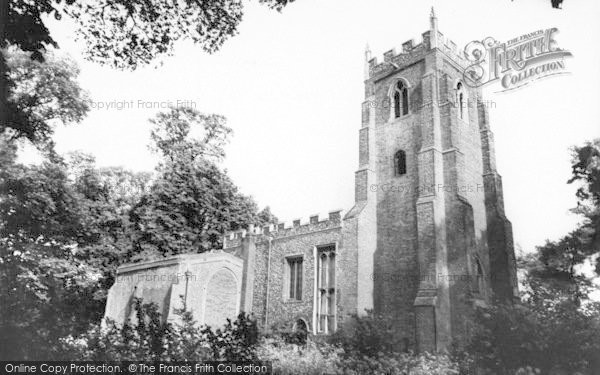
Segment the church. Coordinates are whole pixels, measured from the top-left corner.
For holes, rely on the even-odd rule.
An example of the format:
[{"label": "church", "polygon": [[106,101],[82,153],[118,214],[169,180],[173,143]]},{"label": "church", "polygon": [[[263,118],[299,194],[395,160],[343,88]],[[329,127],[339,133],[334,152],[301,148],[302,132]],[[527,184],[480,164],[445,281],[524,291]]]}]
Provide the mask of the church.
[{"label": "church", "polygon": [[334,210],[325,218],[314,216],[287,225],[282,223],[225,234],[222,249],[122,265],[108,296],[105,316],[121,323],[132,316],[132,300],[136,296],[156,303],[166,320],[177,321],[175,310],[184,307],[190,310],[198,323],[219,326],[242,311],[252,314],[263,329],[282,327],[306,331],[311,335],[328,335],[335,331],[349,316],[366,314],[367,309],[390,317],[398,326],[406,347],[422,351],[439,351],[470,334],[469,318],[477,305],[484,305],[493,300],[513,301],[518,295],[515,258],[511,225],[504,212],[502,181],[496,167],[493,135],[480,89],[465,84],[463,73],[469,64],[457,50],[457,46],[439,31],[437,19],[432,9],[429,28],[417,45],[412,39],[403,43],[401,52],[387,51],[380,62],[365,51],[364,100],[359,124],[358,167],[355,173],[355,205],[347,211]]}]

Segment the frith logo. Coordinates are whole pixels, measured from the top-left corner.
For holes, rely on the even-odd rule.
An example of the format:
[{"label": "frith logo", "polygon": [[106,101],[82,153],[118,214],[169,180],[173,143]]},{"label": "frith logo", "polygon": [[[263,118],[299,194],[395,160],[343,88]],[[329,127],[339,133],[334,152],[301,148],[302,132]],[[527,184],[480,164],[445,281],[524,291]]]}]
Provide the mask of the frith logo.
[{"label": "frith logo", "polygon": [[464,48],[464,55],[472,64],[467,67],[464,72],[465,82],[472,87],[477,87],[490,84],[499,81],[502,88],[499,92],[513,90],[524,86],[536,80],[555,75],[567,74],[564,59],[572,56],[571,52],[559,48],[554,38],[558,31],[557,27],[544,30],[540,30],[512,39],[505,43],[501,43],[490,36],[480,41],[473,41]]}]

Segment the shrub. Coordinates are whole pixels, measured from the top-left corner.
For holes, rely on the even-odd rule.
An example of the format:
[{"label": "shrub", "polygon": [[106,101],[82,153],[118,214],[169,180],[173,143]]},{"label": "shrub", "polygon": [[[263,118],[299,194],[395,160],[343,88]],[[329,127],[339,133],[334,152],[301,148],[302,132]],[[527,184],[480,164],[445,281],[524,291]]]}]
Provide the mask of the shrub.
[{"label": "shrub", "polygon": [[[129,321],[121,326],[109,321],[105,327],[97,326],[76,339],[65,340],[64,359],[75,358],[83,360],[111,361],[132,360],[159,361],[268,361],[272,363],[274,375],[308,375],[325,374],[356,375],[360,374],[391,375],[440,375],[457,374],[457,365],[446,356],[436,356],[425,354],[416,356],[409,353],[394,353],[390,333],[375,323],[374,318],[356,319],[359,330],[355,336],[346,331],[336,336],[336,344],[308,341],[301,345],[288,342],[282,335],[258,339],[258,331],[255,322],[242,312],[235,321],[230,321],[223,327],[215,330],[209,327],[199,327],[194,321],[190,312],[182,311],[177,312],[181,317],[181,323],[173,324],[163,321],[155,304],[144,304],[138,298],[135,302],[136,318],[134,323]],[[379,342],[382,346],[383,351],[375,352]],[[360,340],[365,336],[369,341],[361,345]]]},{"label": "shrub", "polygon": [[432,355],[427,353],[416,355],[409,352],[409,346],[406,333],[400,330],[396,322],[392,317],[367,311],[366,316],[354,316],[346,320],[329,340],[330,343],[343,349],[337,354],[344,358],[339,363],[337,373],[350,375],[367,374],[395,374],[402,375],[409,374],[413,375],[428,374],[458,374],[458,365],[446,355]]},{"label": "shrub", "polygon": [[233,321],[227,319],[227,323],[224,328],[213,331],[210,327],[206,327],[201,330],[207,346],[209,347],[212,354],[212,360],[231,361],[252,361],[257,359],[255,351],[258,340],[258,330],[255,322],[242,312],[238,316],[237,320]]},{"label": "shrub", "polygon": [[283,340],[284,342],[290,344],[303,345],[307,344],[308,332],[309,331],[296,328],[284,323],[271,325],[270,331],[263,336],[270,338]]},{"label": "shrub", "polygon": [[207,326],[198,327],[190,312],[181,310],[176,312],[181,318],[182,324],[173,324],[164,322],[155,304],[144,304],[139,298],[134,301],[136,312],[135,324],[129,321],[122,325],[107,320],[106,327],[96,326],[80,337],[64,340],[64,359],[79,358],[83,360],[114,361],[127,360],[166,361],[206,361],[210,360],[235,361],[253,360],[257,359],[255,352],[258,339],[258,332],[255,322],[244,313],[240,313],[235,321],[227,320],[225,327],[214,329]]},{"label": "shrub", "polygon": [[426,353],[418,355],[410,353],[390,353],[386,354],[380,353],[378,356],[372,357],[365,356],[361,357],[348,357],[343,360],[339,374],[352,375],[366,374],[387,375],[447,375],[459,373],[459,367],[447,355],[434,355]]},{"label": "shrub", "polygon": [[405,341],[406,334],[399,329],[395,319],[385,315],[374,314],[372,311],[367,311],[367,316],[354,316],[347,319],[342,323],[336,333],[332,335],[329,342],[344,348],[345,352],[351,355],[365,355],[371,357],[375,357],[382,353],[394,353],[402,351],[408,351],[408,345]]},{"label": "shrub", "polygon": [[598,361],[600,357],[600,326],[597,319],[598,313],[597,306],[590,304],[587,312],[566,301],[551,307],[544,306],[537,308],[527,303],[512,305],[497,305],[478,311],[476,318],[478,324],[475,334],[466,350],[472,354],[477,366],[494,374],[514,374],[518,371],[524,374],[536,370],[544,374],[556,373],[570,373],[597,374],[600,369]]},{"label": "shrub", "polygon": [[265,338],[258,347],[257,352],[259,358],[264,361],[271,361],[274,375],[310,375],[333,374],[339,373],[341,360],[340,355],[341,350],[330,345],[309,341],[304,345],[298,345],[286,342],[283,338]]},{"label": "shrub", "polygon": [[324,374],[357,375],[367,374],[380,375],[443,375],[458,374],[458,366],[447,356],[442,355],[436,356],[428,354],[416,355],[408,353],[391,353],[385,354],[381,353],[375,356],[363,356],[356,353],[352,354],[346,352],[340,347],[326,343],[317,343],[309,341],[304,347],[287,343],[282,339],[265,339],[258,348],[257,353],[260,359],[272,363],[274,375],[319,375]]}]

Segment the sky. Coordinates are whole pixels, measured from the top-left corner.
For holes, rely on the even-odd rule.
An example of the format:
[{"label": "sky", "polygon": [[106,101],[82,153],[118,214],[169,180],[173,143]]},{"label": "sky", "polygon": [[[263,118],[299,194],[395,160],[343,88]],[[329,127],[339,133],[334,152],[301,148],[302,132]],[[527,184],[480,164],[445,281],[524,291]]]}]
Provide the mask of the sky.
[{"label": "sky", "polygon": [[[219,52],[209,56],[190,42],[177,43],[173,56],[162,58],[162,63],[132,71],[119,71],[84,60],[82,42],[74,39],[74,25],[67,21],[49,21],[50,31],[64,53],[69,54],[80,66],[80,85],[88,91],[95,107],[80,124],[57,127],[54,138],[59,152],[82,150],[95,156],[99,166],[121,166],[138,171],[154,169],[156,158],[148,149],[150,129],[149,119],[163,108],[150,102],[187,104],[203,112],[223,114],[234,132],[224,164],[233,180],[245,194],[252,195],[261,207],[268,205],[281,220],[288,222],[298,218],[305,222],[311,214],[325,215],[335,209],[350,210],[354,201],[354,173],[358,166],[358,132],[361,121],[361,104],[364,99],[363,78],[365,45],[369,44],[372,54],[382,60],[383,53],[393,48],[399,51],[403,42],[413,38],[417,44],[429,26],[430,6],[435,6],[440,30],[461,48],[468,42],[491,36],[502,42],[540,29],[559,28],[556,39],[560,47],[572,51],[573,57],[565,61],[570,74],[544,79],[512,92],[496,93],[498,87],[484,88],[484,99],[494,103],[489,107],[491,127],[495,135],[497,166],[503,179],[506,214],[513,224],[515,242],[525,251],[531,251],[547,239],[556,240],[574,228],[579,218],[568,211],[576,205],[575,186],[566,184],[571,172],[569,148],[599,136],[600,70],[600,2],[593,0],[565,1],[562,10],[552,9],[549,0],[455,0],[451,1],[349,0],[297,0],[279,13],[253,1],[246,1],[244,17],[238,35],[228,40]],[[129,108],[116,109],[116,102],[134,102]],[[24,152],[23,161],[34,160],[32,152]],[[112,103],[112,109],[99,107]]]}]

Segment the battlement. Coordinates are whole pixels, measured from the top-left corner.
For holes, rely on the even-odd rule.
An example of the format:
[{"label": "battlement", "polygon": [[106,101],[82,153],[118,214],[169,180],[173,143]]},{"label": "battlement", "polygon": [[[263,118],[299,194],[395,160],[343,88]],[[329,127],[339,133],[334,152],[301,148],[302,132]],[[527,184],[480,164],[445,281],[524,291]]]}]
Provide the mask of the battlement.
[{"label": "battlement", "polygon": [[268,240],[269,238],[274,239],[293,236],[335,228],[341,226],[342,221],[341,210],[329,211],[327,218],[320,220],[318,213],[309,217],[308,222],[302,223],[301,219],[294,219],[290,226],[283,223],[273,224],[257,227],[252,225],[246,230],[240,230],[227,233],[223,239],[223,249],[228,249],[241,246],[242,240],[248,236],[255,236],[255,242],[263,242]]},{"label": "battlement", "polygon": [[463,55],[462,50],[458,49],[457,44],[450,39],[445,37],[443,33],[437,31],[437,36],[432,43],[432,30],[422,33],[421,43],[415,45],[414,39],[406,40],[402,45],[402,52],[397,53],[395,49],[391,49],[383,54],[383,62],[378,62],[377,56],[368,60],[368,79],[397,70],[412,64],[422,59],[431,49],[436,48],[449,56],[450,58],[461,66],[466,67],[468,62]]}]

